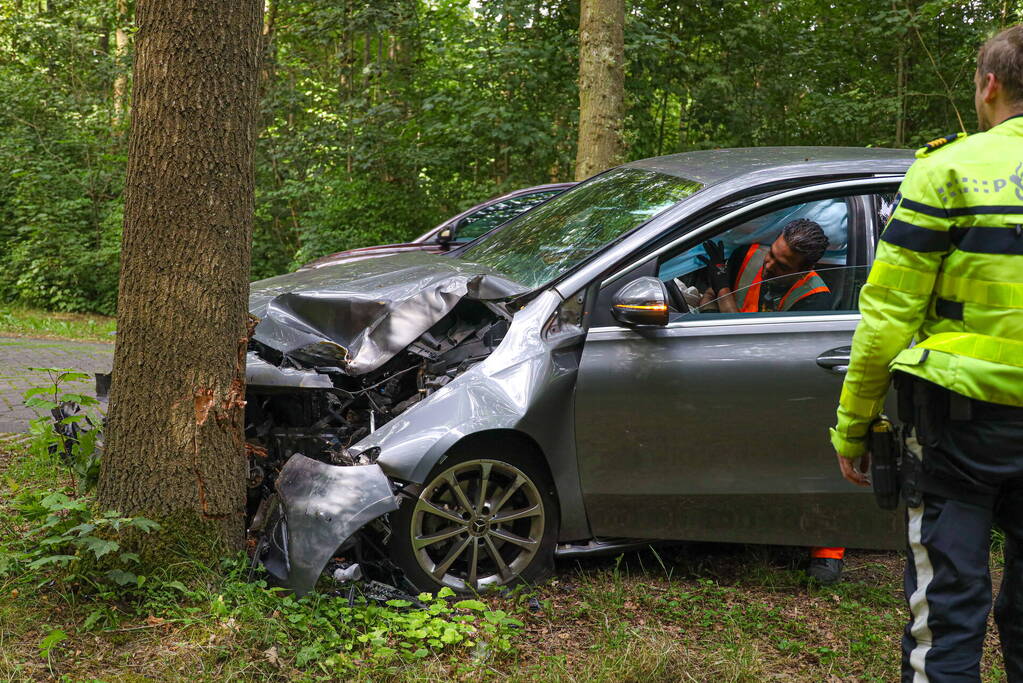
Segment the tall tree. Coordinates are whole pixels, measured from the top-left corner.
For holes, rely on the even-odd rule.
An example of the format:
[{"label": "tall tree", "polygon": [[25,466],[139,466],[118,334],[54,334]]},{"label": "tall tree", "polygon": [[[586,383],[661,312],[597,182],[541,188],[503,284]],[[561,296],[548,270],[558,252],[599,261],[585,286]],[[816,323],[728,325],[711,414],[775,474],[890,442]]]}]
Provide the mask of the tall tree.
[{"label": "tall tree", "polygon": [[624,125],[624,0],[582,0],[579,32],[580,40],[579,75],[579,132],[575,176],[577,180],[582,180],[619,163],[623,156],[622,132]]},{"label": "tall tree", "polygon": [[[115,57],[118,67],[125,58],[128,50],[129,42],[128,25],[131,21],[129,13],[128,0],[116,0]],[[117,69],[113,84],[113,99],[115,123],[119,125],[123,120],[126,107],[126,93],[128,82],[127,70]]]},{"label": "tall tree", "polygon": [[243,450],[244,360],[247,332],[247,291],[253,211],[253,157],[258,78],[257,52],[262,18],[262,0],[140,0],[137,5],[132,106],[118,303],[118,329],[106,446],[98,493],[101,505],[129,514],[143,514],[164,523],[167,532],[194,538],[198,529],[232,547],[241,547],[246,463]]}]

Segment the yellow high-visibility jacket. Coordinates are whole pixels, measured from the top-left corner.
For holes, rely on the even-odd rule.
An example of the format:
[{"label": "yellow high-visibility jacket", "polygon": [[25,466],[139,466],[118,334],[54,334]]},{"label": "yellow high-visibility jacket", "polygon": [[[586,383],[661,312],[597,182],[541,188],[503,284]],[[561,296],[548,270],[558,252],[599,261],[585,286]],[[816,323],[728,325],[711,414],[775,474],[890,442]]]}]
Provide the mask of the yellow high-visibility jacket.
[{"label": "yellow high-visibility jacket", "polygon": [[893,215],[881,235],[874,264],[858,301],[862,318],[854,334],[851,360],[841,393],[837,426],[830,431],[836,452],[851,459],[865,453],[868,425],[881,411],[892,371],[907,372],[974,399],[1023,407],[1023,115],[1006,120],[983,134],[939,139],[919,151],[902,184]]}]

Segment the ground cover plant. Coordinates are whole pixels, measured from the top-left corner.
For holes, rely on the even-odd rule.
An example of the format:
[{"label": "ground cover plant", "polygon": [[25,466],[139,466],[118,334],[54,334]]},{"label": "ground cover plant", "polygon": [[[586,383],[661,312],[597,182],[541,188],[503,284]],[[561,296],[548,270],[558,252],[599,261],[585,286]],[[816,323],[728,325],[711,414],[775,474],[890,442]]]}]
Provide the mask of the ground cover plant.
[{"label": "ground cover plant", "polygon": [[0,336],[17,336],[41,338],[108,342],[113,343],[116,323],[114,318],[95,314],[55,313],[16,306],[0,304]]},{"label": "ground cover plant", "polygon": [[[382,603],[360,597],[360,592],[321,583],[321,592],[297,600],[270,587],[251,571],[244,555],[206,566],[182,555],[171,566],[153,567],[122,551],[111,531],[126,527],[145,534],[152,522],[95,509],[81,470],[68,465],[66,442],[58,435],[44,433],[41,420],[31,435],[0,435],[0,680],[296,680],[705,681],[888,681],[897,679],[899,636],[906,615],[901,588],[901,560],[896,553],[849,552],[845,583],[823,588],[808,581],[800,570],[804,549],[704,544],[662,546],[611,558],[559,563],[557,577],[545,585],[465,601],[444,593]],[[56,374],[55,382],[30,396],[43,412],[74,396],[75,374]],[[984,681],[1004,681],[993,632],[983,662]],[[70,462],[87,462],[94,450],[77,451]],[[1001,574],[997,544],[993,567],[996,586]]]},{"label": "ground cover plant", "polygon": [[[166,581],[157,573],[141,584],[90,586],[65,567],[45,564],[23,573],[0,570],[0,680],[60,678],[71,680],[221,680],[229,676],[244,680],[385,680],[632,681],[895,680],[898,664],[898,635],[904,619],[899,559],[891,553],[850,553],[847,583],[825,589],[808,584],[797,570],[801,551],[705,545],[657,549],[610,559],[560,564],[557,580],[537,588],[531,609],[527,593],[468,601],[426,599],[427,609],[349,601],[347,595],[317,594],[298,600],[274,593],[261,582],[249,582],[245,558],[231,558],[218,567],[190,566],[187,581]],[[18,507],[48,491],[73,495],[67,476],[46,457],[30,454],[24,441],[9,437],[0,448],[0,547],[10,554],[32,524]],[[986,681],[1004,681],[995,652],[996,639],[990,635],[984,667]]]}]

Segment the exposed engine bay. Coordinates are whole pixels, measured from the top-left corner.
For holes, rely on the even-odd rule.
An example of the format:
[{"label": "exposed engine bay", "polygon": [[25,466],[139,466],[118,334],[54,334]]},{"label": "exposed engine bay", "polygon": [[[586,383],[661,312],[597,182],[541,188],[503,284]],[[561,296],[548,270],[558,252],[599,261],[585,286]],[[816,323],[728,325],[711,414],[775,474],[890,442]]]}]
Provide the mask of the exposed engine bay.
[{"label": "exposed engine bay", "polygon": [[[447,315],[435,324],[408,347],[377,370],[355,378],[334,367],[303,368],[296,362],[254,340],[250,344],[250,366],[268,361],[280,369],[298,371],[290,375],[297,380],[291,386],[249,383],[245,416],[247,448],[249,455],[249,514],[253,516],[260,500],[272,494],[277,476],[284,463],[296,453],[333,465],[360,465],[374,463],[373,452],[354,455],[348,450],[351,446],[426,397],[487,356],[499,345],[508,330],[510,318],[500,305],[464,299]],[[303,385],[301,375],[309,375]]]}]

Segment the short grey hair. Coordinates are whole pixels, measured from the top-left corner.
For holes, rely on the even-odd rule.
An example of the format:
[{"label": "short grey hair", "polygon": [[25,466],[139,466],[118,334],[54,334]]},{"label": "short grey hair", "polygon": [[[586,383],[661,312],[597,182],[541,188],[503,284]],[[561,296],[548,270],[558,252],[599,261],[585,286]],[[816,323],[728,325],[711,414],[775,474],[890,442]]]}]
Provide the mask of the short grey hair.
[{"label": "short grey hair", "polygon": [[985,42],[978,51],[977,62],[977,73],[982,77],[988,73],[994,74],[1004,90],[1009,102],[1016,104],[1023,103],[1023,25],[1015,25],[999,32]]},{"label": "short grey hair", "polygon": [[790,222],[783,228],[782,235],[791,250],[802,255],[804,259],[804,265],[809,268],[813,266],[821,259],[829,244],[828,236],[817,222],[807,219],[797,219]]}]

